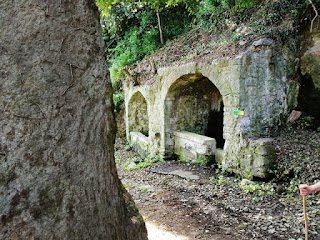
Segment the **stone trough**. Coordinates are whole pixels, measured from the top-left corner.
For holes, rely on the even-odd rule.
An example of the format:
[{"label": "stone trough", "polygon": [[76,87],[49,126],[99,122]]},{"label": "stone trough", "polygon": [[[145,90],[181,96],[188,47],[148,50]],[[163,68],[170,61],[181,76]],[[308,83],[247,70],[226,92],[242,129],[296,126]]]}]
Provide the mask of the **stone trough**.
[{"label": "stone trough", "polygon": [[176,155],[178,155],[179,159],[184,160],[190,161],[198,159],[206,159],[208,160],[214,156],[216,148],[216,139],[190,132],[184,131],[174,131],[174,138],[175,142],[174,151]]},{"label": "stone trough", "polygon": [[143,134],[139,132],[133,132],[135,131],[131,132],[130,133],[130,143],[131,143],[133,148],[140,156],[145,157],[149,154],[149,138]]}]

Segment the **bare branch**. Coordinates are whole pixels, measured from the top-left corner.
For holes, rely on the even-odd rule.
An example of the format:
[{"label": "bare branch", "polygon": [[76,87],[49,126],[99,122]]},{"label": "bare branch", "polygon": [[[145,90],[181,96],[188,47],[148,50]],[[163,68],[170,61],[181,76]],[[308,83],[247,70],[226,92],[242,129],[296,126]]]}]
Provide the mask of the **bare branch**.
[{"label": "bare branch", "polygon": [[312,1],[313,0],[308,0],[310,4],[311,4],[316,15],[314,17],[311,21],[310,32],[311,34],[313,30],[313,25],[314,21],[319,15],[317,10],[315,6]]}]

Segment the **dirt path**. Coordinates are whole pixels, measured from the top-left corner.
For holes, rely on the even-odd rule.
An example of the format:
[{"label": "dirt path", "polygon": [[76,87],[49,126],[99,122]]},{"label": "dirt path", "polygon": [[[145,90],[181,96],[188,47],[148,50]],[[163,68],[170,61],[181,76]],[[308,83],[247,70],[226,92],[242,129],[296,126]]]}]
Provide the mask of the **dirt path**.
[{"label": "dirt path", "polygon": [[[279,194],[274,190],[278,186],[262,183],[258,186],[271,186],[271,189],[251,192],[246,192],[240,187],[241,179],[225,176],[215,169],[189,165],[174,161],[154,164],[146,168],[138,169],[134,162],[141,160],[133,151],[124,149],[124,142],[118,140],[115,154],[119,175],[124,185],[133,197],[150,230],[150,225],[157,229],[168,231],[178,238],[172,240],[197,239],[204,240],[248,240],[258,239],[265,240],[284,239],[297,240],[304,239],[304,229],[301,203],[301,199],[297,192],[290,195]],[[316,220],[320,216],[319,209],[320,203],[316,196],[309,198],[310,231],[309,235],[311,240],[319,239],[320,229]],[[173,174],[167,174],[178,170],[190,172],[199,179],[190,179]],[[159,240],[155,236],[162,236],[159,232],[153,236],[149,229],[150,240]],[[168,236],[161,240],[171,240]]]},{"label": "dirt path", "polygon": [[[175,176],[170,176],[162,175],[158,176],[154,173],[149,173],[148,178],[162,178],[161,183],[155,184],[144,182],[132,186],[132,181],[127,179],[123,179],[123,182],[133,196],[138,207],[146,222],[157,225],[161,229],[165,230],[177,235],[181,235],[180,239],[190,239],[235,240],[239,238],[234,237],[232,233],[229,229],[222,229],[214,224],[211,220],[209,215],[203,212],[203,208],[206,203],[201,201],[196,202],[191,199],[194,197],[182,189],[173,189],[165,183],[168,181],[189,181],[184,179],[180,179]],[[161,240],[167,239],[166,237]]]},{"label": "dirt path", "polygon": [[159,226],[149,222],[146,222],[147,232],[148,230],[148,236],[149,240],[190,240],[190,238],[186,236],[183,236],[173,232],[171,232]]}]

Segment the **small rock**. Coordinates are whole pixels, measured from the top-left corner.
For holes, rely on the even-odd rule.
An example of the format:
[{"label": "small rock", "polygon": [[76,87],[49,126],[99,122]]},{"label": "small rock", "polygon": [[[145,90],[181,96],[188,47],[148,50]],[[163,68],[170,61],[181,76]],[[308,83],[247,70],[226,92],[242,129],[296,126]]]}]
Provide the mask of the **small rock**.
[{"label": "small rock", "polygon": [[246,179],[242,179],[242,181],[240,183],[241,186],[252,185],[254,184],[254,182],[250,180]]},{"label": "small rock", "polygon": [[268,231],[269,234],[272,234],[276,232],[277,231],[273,228],[270,228]]},{"label": "small rock", "polygon": [[129,163],[131,164],[128,164],[126,168],[129,170],[131,170],[135,169],[135,168],[137,164],[133,162]]},{"label": "small rock", "polygon": [[273,218],[272,216],[269,216],[268,215],[267,220],[271,220],[272,222]]},{"label": "small rock", "polygon": [[253,46],[257,47],[260,46],[269,46],[273,44],[274,42],[272,39],[268,38],[262,38],[258,40],[254,42],[253,41]]},{"label": "small rock", "polygon": [[244,40],[240,40],[242,41],[239,41],[239,45],[242,46],[246,44],[248,42]]}]

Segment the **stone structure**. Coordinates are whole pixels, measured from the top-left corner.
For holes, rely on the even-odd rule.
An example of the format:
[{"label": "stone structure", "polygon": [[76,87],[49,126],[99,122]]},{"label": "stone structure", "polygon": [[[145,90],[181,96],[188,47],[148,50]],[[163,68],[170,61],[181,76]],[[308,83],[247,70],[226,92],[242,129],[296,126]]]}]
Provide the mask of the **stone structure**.
[{"label": "stone structure", "polygon": [[[266,177],[274,160],[274,151],[270,134],[274,127],[279,125],[288,111],[289,91],[297,87],[288,80],[286,70],[286,56],[274,52],[274,42],[266,37],[254,42],[254,43],[243,52],[232,58],[215,59],[210,62],[188,62],[182,65],[171,67],[165,67],[158,69],[152,84],[134,85],[128,81],[124,85],[125,94],[126,128],[127,137],[130,142],[130,132],[134,131],[144,134],[147,138],[148,144],[143,145],[144,151],[152,155],[158,154],[166,158],[178,153],[175,149],[175,132],[185,131],[215,139],[217,148],[212,155],[216,155],[216,159],[226,171],[231,171],[249,177],[255,176],[260,177]],[[244,115],[233,115],[235,109],[244,111]],[[135,137],[134,142],[138,142],[139,137]],[[194,152],[196,157],[202,156]]]},{"label": "stone structure", "polygon": [[312,46],[308,48],[306,52],[304,54],[301,59],[301,66],[302,74],[304,75],[309,74],[312,79],[313,83],[317,89],[320,89],[320,57],[319,59],[320,51],[320,34],[319,32],[312,35],[311,36]]},{"label": "stone structure", "polygon": [[210,156],[214,155],[216,148],[216,140],[213,138],[190,132],[182,131],[183,132],[178,131],[174,131],[174,142],[175,140],[174,152],[182,156],[182,152],[186,152],[183,154],[185,157],[196,158],[199,156]]}]

